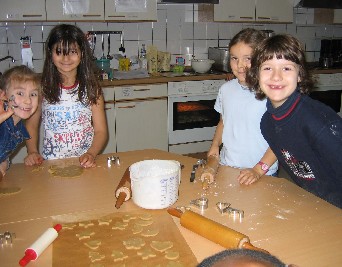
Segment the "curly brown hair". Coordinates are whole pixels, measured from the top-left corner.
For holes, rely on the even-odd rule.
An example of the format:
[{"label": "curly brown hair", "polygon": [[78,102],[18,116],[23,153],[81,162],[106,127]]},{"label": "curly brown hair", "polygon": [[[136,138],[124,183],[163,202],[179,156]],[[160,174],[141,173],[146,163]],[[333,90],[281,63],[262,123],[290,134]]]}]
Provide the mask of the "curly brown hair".
[{"label": "curly brown hair", "polygon": [[299,68],[299,75],[301,80],[298,84],[300,94],[308,94],[313,87],[315,82],[308,68],[306,60],[305,55],[304,49],[301,43],[294,37],[288,34],[279,34],[274,36],[267,38],[256,47],[251,60],[251,68],[247,72],[246,77],[246,81],[250,90],[256,93],[256,99],[264,99],[266,96],[262,91],[259,85],[259,72],[261,64],[268,60],[272,60],[274,56],[278,59],[283,58],[297,64]]},{"label": "curly brown hair", "polygon": [[54,104],[60,102],[61,90],[60,86],[62,83],[62,77],[54,64],[52,58],[53,49],[55,44],[61,44],[62,52],[64,55],[68,55],[73,45],[77,44],[81,52],[81,61],[77,69],[77,73],[76,80],[79,84],[79,88],[77,93],[79,101],[86,105],[96,104],[98,99],[103,93],[95,73],[95,65],[89,44],[85,35],[81,29],[74,25],[65,24],[61,24],[54,27],[49,34],[45,44],[46,57],[42,75],[42,85],[44,98],[50,103]]}]

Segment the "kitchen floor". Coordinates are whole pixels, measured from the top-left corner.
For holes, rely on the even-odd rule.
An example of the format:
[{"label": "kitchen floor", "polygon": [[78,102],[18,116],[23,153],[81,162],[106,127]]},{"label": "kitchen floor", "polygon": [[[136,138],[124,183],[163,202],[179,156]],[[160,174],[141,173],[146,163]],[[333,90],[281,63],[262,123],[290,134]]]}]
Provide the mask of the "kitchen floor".
[{"label": "kitchen floor", "polygon": [[[199,159],[206,159],[206,156],[207,152],[200,152],[202,153],[197,153],[185,154],[185,156],[187,156]],[[279,165],[279,170],[278,177],[285,178],[292,182],[292,180],[286,171],[280,166]]]}]

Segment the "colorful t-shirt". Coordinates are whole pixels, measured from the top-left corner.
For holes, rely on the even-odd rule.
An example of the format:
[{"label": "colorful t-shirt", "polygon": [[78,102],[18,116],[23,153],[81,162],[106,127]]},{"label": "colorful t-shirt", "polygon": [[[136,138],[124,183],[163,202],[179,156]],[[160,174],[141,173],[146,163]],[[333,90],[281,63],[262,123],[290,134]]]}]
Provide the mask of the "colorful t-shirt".
[{"label": "colorful t-shirt", "polygon": [[85,153],[90,147],[93,141],[94,131],[92,124],[92,113],[91,106],[87,106],[78,100],[78,85],[73,87],[63,88],[60,100],[57,104],[50,104],[44,98],[42,108],[42,115],[43,129],[44,133],[43,148],[42,154],[45,159],[55,159],[73,157],[78,157]]}]

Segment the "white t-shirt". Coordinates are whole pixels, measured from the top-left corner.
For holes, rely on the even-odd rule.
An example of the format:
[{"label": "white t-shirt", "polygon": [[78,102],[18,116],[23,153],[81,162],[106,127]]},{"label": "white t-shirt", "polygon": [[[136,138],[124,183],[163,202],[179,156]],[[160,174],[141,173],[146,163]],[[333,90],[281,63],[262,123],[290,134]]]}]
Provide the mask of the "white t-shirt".
[{"label": "white t-shirt", "polygon": [[[223,146],[220,155],[220,163],[228,166],[240,168],[251,168],[258,163],[268,148],[268,145],[261,134],[260,125],[261,118],[266,110],[266,100],[257,100],[254,93],[250,92],[248,88],[240,85],[237,79],[234,79],[222,85],[219,91],[214,108],[218,112],[222,115],[223,123],[224,124],[222,138]],[[270,175],[275,173],[278,168],[278,163],[275,163],[270,169],[268,173]]]},{"label": "white t-shirt", "polygon": [[93,141],[94,131],[91,121],[92,117],[92,111],[90,106],[83,105],[78,99],[77,90],[78,92],[78,86],[75,88],[62,89],[62,92],[60,102],[56,104],[49,104],[44,98],[42,106],[42,118],[44,133],[43,147],[42,156],[46,159],[55,159],[73,157],[78,157],[85,153],[90,147]]}]

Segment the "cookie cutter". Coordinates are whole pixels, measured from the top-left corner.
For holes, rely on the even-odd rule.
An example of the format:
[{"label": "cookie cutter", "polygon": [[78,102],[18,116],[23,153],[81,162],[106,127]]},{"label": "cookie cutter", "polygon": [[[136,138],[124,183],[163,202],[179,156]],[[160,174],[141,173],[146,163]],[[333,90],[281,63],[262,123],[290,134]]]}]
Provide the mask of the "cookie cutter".
[{"label": "cookie cutter", "polygon": [[177,205],[176,210],[178,210],[182,213],[183,213],[188,210],[191,210],[191,208],[187,206],[178,206]]},{"label": "cookie cutter", "polygon": [[0,232],[0,244],[7,243],[9,243],[9,240],[12,245],[13,239],[14,238],[16,237],[15,233],[12,233],[8,231],[5,232],[1,234]]},{"label": "cookie cutter", "polygon": [[244,218],[244,212],[245,211],[230,207],[231,205],[230,203],[224,202],[217,202],[216,206],[217,206],[218,211],[222,214],[223,214],[227,213],[230,217],[231,216],[235,218],[233,219],[238,218],[241,220]]},{"label": "cookie cutter", "polygon": [[203,197],[193,200],[190,201],[190,205],[193,205],[197,207],[202,211],[208,208],[208,201],[210,200],[206,199],[208,198]]},{"label": "cookie cutter", "polygon": [[116,156],[109,156],[111,157],[107,157],[107,163],[108,167],[112,167],[110,166],[114,165],[120,166],[120,158]]}]

